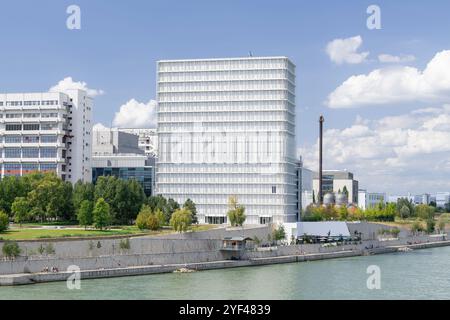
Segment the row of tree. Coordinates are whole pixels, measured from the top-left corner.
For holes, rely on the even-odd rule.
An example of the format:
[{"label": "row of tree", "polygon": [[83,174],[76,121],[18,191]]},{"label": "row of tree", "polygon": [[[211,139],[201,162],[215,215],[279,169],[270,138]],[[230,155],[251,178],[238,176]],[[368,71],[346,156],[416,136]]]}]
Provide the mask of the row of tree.
[{"label": "row of tree", "polygon": [[[175,200],[157,196],[146,197],[141,185],[135,180],[125,180],[114,177],[100,177],[96,184],[79,182],[72,186],[70,182],[63,181],[53,173],[41,173],[37,172],[21,177],[6,177],[0,181],[0,211],[5,213],[8,219],[14,219],[15,223],[34,222],[63,221],[77,221],[84,226],[95,225],[95,211],[98,206],[108,206],[100,211],[104,212],[108,211],[106,225],[117,224],[133,224],[143,206],[153,212],[158,212],[161,225],[168,225],[174,213],[181,208]],[[183,205],[191,214],[191,223],[198,223],[196,206],[189,198]]]},{"label": "row of tree", "polygon": [[356,220],[379,221],[394,221],[396,217],[403,219],[416,218],[427,220],[434,219],[436,212],[436,208],[435,207],[422,204],[416,206],[409,200],[405,198],[400,198],[397,203],[387,203],[381,202],[373,208],[368,208],[365,210],[356,207],[338,206],[331,205],[329,206],[318,206],[312,205],[308,206],[303,215],[303,221],[309,221],[338,220]]}]

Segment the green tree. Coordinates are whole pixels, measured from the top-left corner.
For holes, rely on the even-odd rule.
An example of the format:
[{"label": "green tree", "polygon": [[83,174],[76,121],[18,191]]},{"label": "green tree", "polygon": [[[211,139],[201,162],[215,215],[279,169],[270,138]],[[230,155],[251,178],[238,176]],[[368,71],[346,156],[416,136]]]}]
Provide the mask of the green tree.
[{"label": "green tree", "polygon": [[77,181],[79,182],[76,182],[73,188],[73,193],[72,198],[73,202],[73,206],[76,213],[80,209],[82,202],[86,200],[91,202],[92,204],[94,201],[94,192],[95,188],[93,184],[91,183],[85,183],[81,181]]},{"label": "green tree", "polygon": [[26,198],[24,197],[17,197],[13,203],[11,207],[12,214],[14,215],[14,219],[15,223],[19,223],[21,227],[23,222],[25,222],[29,219],[30,207],[28,202]]},{"label": "green tree", "polygon": [[172,215],[172,216],[170,220],[170,224],[173,228],[176,231],[181,233],[187,231],[189,227],[192,223],[192,213],[188,210],[186,208],[182,208],[175,211]]},{"label": "green tree", "polygon": [[424,231],[424,229],[421,223],[419,222],[421,221],[416,220],[416,222],[415,220],[411,226],[411,231],[414,233],[412,234],[416,234],[416,233]]},{"label": "green tree", "polygon": [[17,242],[6,241],[3,245],[2,250],[3,255],[8,259],[14,259],[20,255],[21,251],[21,250]]},{"label": "green tree", "polygon": [[94,227],[97,229],[103,230],[103,229],[111,224],[112,217],[111,217],[109,204],[102,198],[99,198],[96,202],[93,212],[93,217]]},{"label": "green tree", "polygon": [[407,218],[411,216],[411,212],[409,207],[407,205],[403,205],[400,210],[400,217],[403,219]]},{"label": "green tree", "polygon": [[195,203],[190,199],[187,199],[182,207],[189,210],[192,214],[192,223],[194,224],[198,224],[197,211]]},{"label": "green tree", "polygon": [[229,199],[229,210],[227,214],[230,224],[234,227],[243,225],[246,219],[245,211],[245,207],[242,206],[238,204],[237,197],[235,196],[230,196]]},{"label": "green tree", "polygon": [[93,223],[93,205],[92,201],[87,199],[82,201],[79,208],[77,212],[77,218],[80,225],[85,227],[86,230],[87,226],[94,224]]},{"label": "green tree", "polygon": [[127,202],[128,204],[128,210],[126,210],[123,219],[127,221],[130,225],[134,219],[135,220],[141,208],[144,203],[146,197],[143,189],[140,183],[134,179],[132,179],[127,182],[128,194]]},{"label": "green tree", "polygon": [[419,204],[421,205],[417,205],[415,209],[416,211],[417,217],[422,218],[420,219],[427,220],[433,218],[434,218],[435,213],[435,209],[434,207],[423,204]]},{"label": "green tree", "polygon": [[180,209],[180,205],[174,199],[170,198],[167,201],[167,203],[164,213],[166,217],[166,221],[170,221],[172,214],[179,209]]},{"label": "green tree", "polygon": [[338,210],[338,212],[339,220],[344,221],[346,221],[348,218],[348,210],[346,206],[345,205],[341,205]]},{"label": "green tree", "polygon": [[272,234],[272,238],[275,242],[276,241],[284,240],[286,237],[285,229],[284,229],[283,225],[279,225],[278,227],[273,229]]},{"label": "green tree", "polygon": [[345,186],[344,185],[342,193],[344,193],[347,197],[348,198],[349,197],[349,193],[347,187]]},{"label": "green tree", "polygon": [[14,202],[15,198],[20,197],[26,197],[29,188],[25,183],[25,179],[13,176],[7,176],[0,180],[0,209],[6,213],[10,216],[12,215],[11,210],[12,203]]},{"label": "green tree", "polygon": [[158,208],[157,207],[154,211],[154,214],[157,219],[159,226],[159,228],[163,227],[165,224],[165,217],[163,212]]},{"label": "green tree", "polygon": [[[403,219],[416,216],[415,215],[415,211],[414,205],[411,200],[410,200],[406,198],[399,198],[397,202],[397,210],[398,210],[397,214]],[[402,210],[405,205],[408,209],[408,211],[404,210],[403,209],[403,216],[402,214]],[[406,217],[404,214],[407,214]]]},{"label": "green tree", "polygon": [[435,229],[435,222],[434,218],[429,218],[428,220],[427,218],[426,225],[426,230],[428,234],[434,233]]},{"label": "green tree", "polygon": [[73,212],[72,193],[72,188],[70,182],[64,182],[53,173],[49,173],[44,175],[42,179],[36,182],[32,189],[28,194],[28,200],[32,213],[41,215],[38,217],[43,221],[50,219],[61,219],[68,220],[74,218]]},{"label": "green tree", "polygon": [[151,207],[147,205],[143,205],[136,219],[136,226],[141,230],[146,230],[150,229],[149,222],[149,217],[153,215]]},{"label": "green tree", "polygon": [[7,214],[4,211],[0,210],[0,233],[6,231],[8,229],[9,225],[9,218]]}]

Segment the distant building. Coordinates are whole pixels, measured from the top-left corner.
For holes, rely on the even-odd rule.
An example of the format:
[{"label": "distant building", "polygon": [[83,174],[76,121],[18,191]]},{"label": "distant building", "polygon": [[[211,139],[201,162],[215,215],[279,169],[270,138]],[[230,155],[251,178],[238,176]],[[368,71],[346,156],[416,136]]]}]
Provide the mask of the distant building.
[{"label": "distant building", "polygon": [[121,179],[127,180],[134,179],[140,183],[143,188],[146,195],[149,196],[153,194],[155,181],[154,174],[155,161],[153,157],[145,155],[144,151],[139,148],[138,141],[138,136],[130,133],[122,132],[116,129],[106,129],[102,130],[96,130],[93,135],[92,179],[95,184],[100,176],[114,176]]},{"label": "distant building", "polygon": [[147,128],[139,129],[135,129],[119,128],[120,131],[133,134],[138,135],[139,139],[138,140],[138,145],[140,149],[144,151],[147,156],[157,157],[158,151],[158,138],[156,129],[145,129]]},{"label": "distant building", "polygon": [[298,184],[297,188],[298,192],[298,203],[299,209],[298,211],[300,215],[309,205],[313,203],[313,171],[303,167],[303,163],[301,159],[299,162],[298,173],[297,172],[298,178]]},{"label": "distant building", "polygon": [[397,203],[399,199],[403,198],[408,199],[408,196],[406,195],[389,195],[387,199],[387,202],[390,203]]},{"label": "distant building", "polygon": [[450,192],[437,192],[436,195],[436,206],[439,208],[446,208],[449,206],[450,202]]},{"label": "distant building", "polygon": [[[343,192],[346,188],[348,192],[348,203],[358,203],[358,198],[359,182],[354,179],[353,173],[343,170],[324,170],[323,173],[322,185],[323,195],[324,196],[328,193],[336,193]],[[318,173],[314,173],[313,188],[316,199],[318,202],[319,192],[319,182]]]},{"label": "distant building", "polygon": [[367,192],[367,190],[361,189],[358,192],[358,207],[359,207],[364,210],[375,207],[380,203],[386,203],[387,198],[385,193],[375,193]]},{"label": "distant building", "polygon": [[82,90],[67,90],[63,92],[28,93],[12,94],[0,94],[0,178],[7,176],[21,176],[35,171],[46,172],[54,172],[64,180],[74,183],[78,181],[91,181],[91,141],[93,100]]}]

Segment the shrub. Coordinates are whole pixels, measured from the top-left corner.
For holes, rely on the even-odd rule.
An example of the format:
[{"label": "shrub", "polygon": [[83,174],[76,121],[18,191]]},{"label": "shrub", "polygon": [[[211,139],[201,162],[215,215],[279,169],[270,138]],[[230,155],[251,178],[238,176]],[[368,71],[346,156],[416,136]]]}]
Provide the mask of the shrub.
[{"label": "shrub", "polygon": [[165,218],[164,213],[163,215],[162,211],[157,209],[155,213],[152,212],[151,208],[147,205],[143,205],[140,212],[137,217],[136,222],[136,226],[141,230],[157,230],[163,225]]},{"label": "shrub", "polygon": [[424,231],[424,229],[422,225],[419,220],[418,222],[417,220],[415,221],[414,222],[411,227],[411,230],[413,233],[422,232]]},{"label": "shrub", "polygon": [[185,232],[192,223],[192,215],[190,211],[184,208],[183,209],[179,209],[175,211],[172,215],[170,222],[170,224],[176,232],[177,231],[181,233],[181,232]]},{"label": "shrub", "polygon": [[431,234],[432,233],[435,231],[435,222],[433,218],[429,218],[426,222],[426,229],[427,233]]},{"label": "shrub", "polygon": [[7,230],[9,226],[9,218],[7,214],[3,211],[0,211],[0,232],[3,232]]},{"label": "shrub", "polygon": [[129,250],[131,246],[130,243],[129,239],[128,238],[126,239],[121,240],[119,245],[120,249],[125,250]]},{"label": "shrub", "polygon": [[2,250],[3,255],[7,258],[9,259],[13,259],[20,255],[21,251],[21,250],[17,242],[14,242],[8,241],[4,243]]}]

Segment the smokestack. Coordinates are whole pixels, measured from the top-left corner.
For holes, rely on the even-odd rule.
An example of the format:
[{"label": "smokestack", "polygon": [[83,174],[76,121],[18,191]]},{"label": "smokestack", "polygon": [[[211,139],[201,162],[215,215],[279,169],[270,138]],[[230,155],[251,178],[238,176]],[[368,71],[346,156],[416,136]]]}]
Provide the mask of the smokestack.
[{"label": "smokestack", "polygon": [[323,160],[323,124],[325,120],[324,119],[323,115],[321,115],[319,120],[320,126],[319,150],[319,196],[318,194],[319,205],[323,205],[323,188],[322,184],[323,180],[323,166],[322,168]]}]

